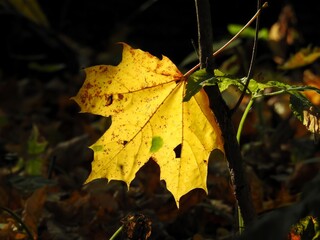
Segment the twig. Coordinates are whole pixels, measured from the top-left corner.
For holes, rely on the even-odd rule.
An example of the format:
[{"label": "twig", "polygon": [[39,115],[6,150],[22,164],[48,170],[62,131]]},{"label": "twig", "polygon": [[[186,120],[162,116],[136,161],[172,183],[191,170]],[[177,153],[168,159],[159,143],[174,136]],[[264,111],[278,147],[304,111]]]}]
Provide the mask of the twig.
[{"label": "twig", "polygon": [[48,169],[48,179],[51,179],[53,174],[54,169],[56,164],[56,155],[54,155],[50,160],[49,166]]},{"label": "twig", "polygon": [[[245,84],[244,88],[241,95],[233,109],[232,109],[230,114],[232,115],[238,108],[240,105],[246,93],[246,91],[249,85],[251,77],[252,77],[253,68],[255,63],[257,52],[258,41],[259,29],[260,19],[260,15],[258,14],[256,18],[255,34],[253,46],[251,59],[249,67]],[[264,5],[265,7],[266,3],[261,7],[261,0],[257,0],[257,12],[261,10]]]},{"label": "twig", "polygon": [[[268,4],[266,1],[262,6],[248,22],[240,29],[238,33],[233,36],[229,41],[222,46],[222,47],[212,54],[213,57],[217,56],[219,54],[235,40],[239,37],[242,32],[260,15],[262,9],[268,6]],[[190,75],[200,67],[200,63],[196,65],[183,75],[186,77],[187,77]]]}]

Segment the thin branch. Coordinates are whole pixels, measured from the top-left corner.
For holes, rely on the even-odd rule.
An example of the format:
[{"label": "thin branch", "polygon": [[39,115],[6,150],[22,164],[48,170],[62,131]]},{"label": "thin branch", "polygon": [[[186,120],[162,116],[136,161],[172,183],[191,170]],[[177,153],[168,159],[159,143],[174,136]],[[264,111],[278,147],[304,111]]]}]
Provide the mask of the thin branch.
[{"label": "thin branch", "polygon": [[[229,41],[222,46],[222,47],[212,54],[213,57],[215,57],[219,54],[235,40],[239,37],[242,32],[250,25],[251,25],[254,20],[259,16],[263,8],[267,7],[268,5],[268,3],[266,1],[262,6],[248,22],[240,29],[238,33],[233,36]],[[200,63],[196,65],[183,75],[185,76],[183,77],[187,77],[190,75],[200,67]]]},{"label": "thin branch", "polygon": [[[252,75],[255,62],[257,53],[258,42],[259,32],[260,19],[260,15],[258,15],[256,19],[255,34],[253,46],[252,54],[250,63],[247,75],[247,77],[245,85],[241,95],[233,109],[230,112],[231,115],[237,110],[241,103],[246,93],[246,91],[249,85]],[[261,0],[257,0],[257,12],[263,8],[263,7],[266,3],[261,7]]]}]

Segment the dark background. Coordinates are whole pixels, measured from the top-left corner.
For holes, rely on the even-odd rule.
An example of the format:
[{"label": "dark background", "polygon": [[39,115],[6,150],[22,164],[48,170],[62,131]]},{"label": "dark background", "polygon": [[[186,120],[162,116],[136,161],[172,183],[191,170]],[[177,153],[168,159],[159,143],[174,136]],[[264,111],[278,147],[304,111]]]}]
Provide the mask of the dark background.
[{"label": "dark background", "polygon": [[[0,14],[0,27],[2,31],[2,36],[0,40],[1,62],[4,71],[24,71],[23,67],[25,63],[13,55],[28,55],[45,53],[48,62],[66,62],[68,67],[71,71],[76,72],[81,68],[91,64],[90,59],[82,62],[81,55],[86,50],[90,50],[92,55],[111,52],[117,41],[124,41],[138,48],[149,51],[156,55],[164,54],[178,64],[183,58],[194,50],[192,40],[196,42],[197,38],[196,19],[194,1],[190,0],[183,1],[179,0],[174,1],[166,0],[148,1],[112,0],[78,1],[74,0],[62,1],[40,1],[39,2],[50,24],[50,30],[43,31],[35,26],[31,25],[25,19],[15,15],[6,13]],[[298,19],[298,28],[308,43],[318,44],[320,37],[320,27],[319,8],[311,1],[287,1],[271,0],[268,8],[263,11],[261,22],[261,27],[269,27],[276,22],[281,9],[285,3],[292,3]],[[252,0],[242,1],[231,0],[227,1],[211,1],[214,41],[230,37],[227,32],[227,24],[233,23],[244,24],[252,17],[256,10],[256,1]],[[70,39],[77,48],[75,52],[73,46],[60,40],[61,36]],[[104,62],[104,58],[95,59],[93,55],[93,61]],[[150,4],[146,9],[140,10],[146,2]]]}]

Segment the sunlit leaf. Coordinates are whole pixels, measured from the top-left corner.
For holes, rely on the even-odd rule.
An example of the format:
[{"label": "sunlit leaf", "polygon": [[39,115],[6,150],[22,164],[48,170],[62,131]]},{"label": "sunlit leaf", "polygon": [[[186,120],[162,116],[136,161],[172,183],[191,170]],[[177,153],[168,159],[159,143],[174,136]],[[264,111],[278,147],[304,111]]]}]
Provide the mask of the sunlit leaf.
[{"label": "sunlit leaf", "polygon": [[92,164],[92,170],[86,182],[99,178],[105,178],[109,180],[122,180],[129,186],[136,173],[150,158],[157,162],[161,171],[160,178],[165,180],[167,188],[173,195],[179,207],[179,198],[194,188],[201,188],[207,191],[206,181],[207,177],[207,166],[210,153],[214,148],[223,151],[223,141],[220,129],[213,114],[210,109],[207,95],[201,90],[186,102],[182,102],[186,90],[187,80],[177,68],[167,57],[163,56],[161,60],[150,54],[141,50],[132,48],[126,44],[122,44],[123,48],[122,62],[117,66],[104,65],[86,68],[86,79],[78,94],[73,98],[81,108],[81,112],[87,112],[112,117],[112,124],[103,136],[90,147],[94,152],[94,160]]}]

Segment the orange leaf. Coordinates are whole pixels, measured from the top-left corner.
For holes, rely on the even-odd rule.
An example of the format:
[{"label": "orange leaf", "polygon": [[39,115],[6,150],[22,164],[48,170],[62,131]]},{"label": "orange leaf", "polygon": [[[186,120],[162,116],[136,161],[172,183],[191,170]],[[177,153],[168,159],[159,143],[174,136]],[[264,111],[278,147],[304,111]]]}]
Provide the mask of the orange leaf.
[{"label": "orange leaf", "polygon": [[37,234],[38,224],[42,215],[43,211],[43,206],[45,202],[47,194],[47,187],[43,187],[43,188],[38,189],[27,199],[25,203],[25,207],[23,213],[23,219],[24,223],[28,226],[32,233],[35,239],[37,239]]}]

